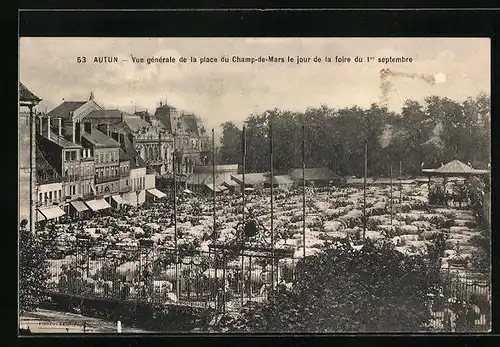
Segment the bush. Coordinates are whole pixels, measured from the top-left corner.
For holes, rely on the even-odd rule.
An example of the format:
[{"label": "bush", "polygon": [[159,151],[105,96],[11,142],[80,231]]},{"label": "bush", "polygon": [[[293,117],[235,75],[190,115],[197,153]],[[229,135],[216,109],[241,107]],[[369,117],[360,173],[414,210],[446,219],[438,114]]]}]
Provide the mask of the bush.
[{"label": "bush", "polygon": [[423,256],[406,256],[394,250],[393,242],[375,242],[367,241],[361,251],[356,251],[345,241],[335,248],[327,249],[323,253],[303,259],[297,265],[297,277],[292,289],[280,287],[271,295],[269,301],[246,308],[240,315],[213,325],[211,329],[216,331],[241,332],[360,332],[370,332],[425,331],[431,315],[425,305],[428,292],[433,292],[439,279],[439,271],[437,267],[429,264]]},{"label": "bush", "polygon": [[19,238],[19,303],[21,312],[33,311],[44,301],[49,298],[45,293],[50,276],[49,267],[46,257],[46,252],[41,242],[28,230],[21,228]]}]

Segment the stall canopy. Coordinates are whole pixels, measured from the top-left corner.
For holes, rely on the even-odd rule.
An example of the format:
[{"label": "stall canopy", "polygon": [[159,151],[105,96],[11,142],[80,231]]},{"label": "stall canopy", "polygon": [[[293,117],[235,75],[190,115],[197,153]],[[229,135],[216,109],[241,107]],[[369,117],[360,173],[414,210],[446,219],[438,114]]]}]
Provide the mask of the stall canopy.
[{"label": "stall canopy", "polygon": [[[214,188],[213,184],[208,183],[204,183],[206,184],[204,185],[212,191],[214,190],[214,189],[213,186]],[[215,192],[219,192],[221,191],[220,187],[216,186],[215,185]],[[226,189],[228,188],[223,187]]]},{"label": "stall canopy", "polygon": [[147,194],[148,193],[157,198],[162,198],[166,196],[166,194],[154,188],[152,189],[147,190]]},{"label": "stall canopy", "polygon": [[64,215],[65,215],[65,213],[62,209],[57,206],[49,206],[51,207],[42,208],[38,209],[38,212],[47,220],[48,220],[60,217]]},{"label": "stall canopy", "polygon": [[100,199],[98,200],[91,200],[86,202],[87,205],[91,210],[96,211],[109,208],[111,207],[104,199]]},{"label": "stall canopy", "polygon": [[475,169],[470,166],[465,164],[458,160],[454,160],[447,163],[436,169],[422,169],[423,173],[429,176],[469,176],[489,174],[488,170]]},{"label": "stall canopy", "polygon": [[88,209],[88,207],[81,201],[75,201],[71,202],[71,204],[75,209],[77,212],[81,212],[89,210]]},{"label": "stall canopy", "polygon": [[112,198],[116,203],[121,204],[130,204],[125,200],[119,195],[113,195]]}]

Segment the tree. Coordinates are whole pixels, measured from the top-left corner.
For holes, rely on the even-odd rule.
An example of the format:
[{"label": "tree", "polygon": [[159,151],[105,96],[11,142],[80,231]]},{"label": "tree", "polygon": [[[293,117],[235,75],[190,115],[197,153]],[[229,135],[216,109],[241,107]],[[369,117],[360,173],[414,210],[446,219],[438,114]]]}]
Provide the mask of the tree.
[{"label": "tree", "polygon": [[431,315],[426,305],[428,293],[435,293],[439,277],[439,270],[436,264],[430,262],[423,256],[406,256],[394,250],[393,242],[367,242],[359,252],[344,241],[335,248],[327,249],[323,253],[306,258],[297,265],[297,277],[291,289],[279,286],[268,302],[247,307],[240,316],[224,315],[216,325],[216,330],[251,332],[263,331],[272,332],[372,332],[425,331]]},{"label": "tree", "polygon": [[19,233],[19,300],[21,313],[35,310],[47,297],[45,290],[47,287],[47,282],[50,277],[49,266],[46,258],[46,254],[42,244],[31,232],[22,226]]},{"label": "tree", "polygon": [[231,120],[221,124],[222,129],[221,146],[219,153],[219,158],[218,162],[224,164],[230,164],[239,163],[241,160],[241,131]]}]

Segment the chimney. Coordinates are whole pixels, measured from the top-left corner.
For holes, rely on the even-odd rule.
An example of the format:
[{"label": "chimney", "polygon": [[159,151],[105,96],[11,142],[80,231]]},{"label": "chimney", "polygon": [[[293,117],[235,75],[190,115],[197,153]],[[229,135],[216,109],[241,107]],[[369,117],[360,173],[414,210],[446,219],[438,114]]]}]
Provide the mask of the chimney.
[{"label": "chimney", "polygon": [[47,132],[48,132],[47,137],[50,141],[51,138],[51,130],[50,125],[51,127],[50,117],[47,117]]},{"label": "chimney", "polygon": [[41,115],[38,115],[38,120],[39,120],[38,124],[39,134],[42,135],[43,133],[43,119]]},{"label": "chimney", "polygon": [[61,137],[62,135],[62,118],[59,117],[58,120],[58,136]]}]

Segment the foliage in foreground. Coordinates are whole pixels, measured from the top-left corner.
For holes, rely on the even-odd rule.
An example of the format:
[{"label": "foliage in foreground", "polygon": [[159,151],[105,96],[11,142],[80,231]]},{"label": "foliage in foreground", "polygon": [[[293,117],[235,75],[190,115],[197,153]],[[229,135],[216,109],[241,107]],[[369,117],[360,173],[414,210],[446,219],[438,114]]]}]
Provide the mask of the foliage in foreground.
[{"label": "foliage in foreground", "polygon": [[281,285],[272,295],[268,302],[247,307],[237,316],[225,315],[216,320],[212,327],[214,331],[229,332],[369,332],[425,331],[430,314],[426,304],[428,294],[435,292],[439,278],[439,271],[434,262],[429,262],[422,256],[406,256],[394,250],[392,243],[376,243],[369,242],[358,252],[346,243],[342,243],[335,249],[328,249],[324,253],[308,257],[297,266],[297,281],[290,290]]},{"label": "foliage in foreground", "polygon": [[46,254],[42,244],[31,231],[21,228],[19,236],[19,303],[21,312],[33,311],[44,301],[48,298],[44,291],[47,287],[47,282],[50,276],[48,263],[46,259]]}]

